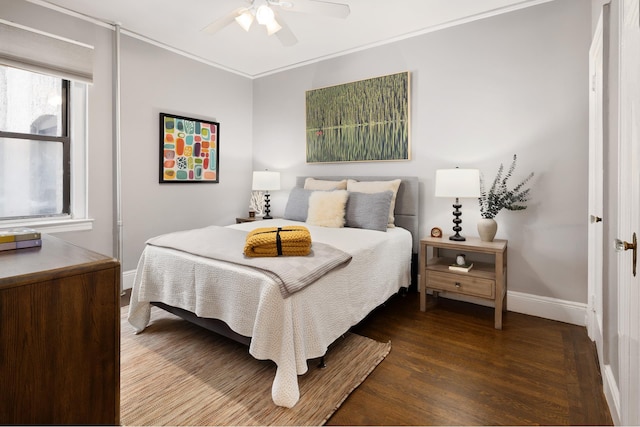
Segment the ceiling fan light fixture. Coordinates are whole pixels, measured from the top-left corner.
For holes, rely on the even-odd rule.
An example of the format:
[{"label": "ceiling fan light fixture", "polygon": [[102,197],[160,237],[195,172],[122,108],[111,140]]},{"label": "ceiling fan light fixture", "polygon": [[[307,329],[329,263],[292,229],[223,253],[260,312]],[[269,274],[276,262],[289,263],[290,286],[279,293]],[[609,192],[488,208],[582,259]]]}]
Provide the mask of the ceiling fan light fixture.
[{"label": "ceiling fan light fixture", "polygon": [[263,25],[267,25],[275,21],[275,15],[272,9],[267,5],[262,5],[257,8],[256,14],[256,18],[259,24]]},{"label": "ceiling fan light fixture", "polygon": [[217,32],[229,25],[235,20],[247,33],[255,20],[265,26],[268,35],[276,34],[282,46],[294,46],[298,40],[285,19],[277,13],[281,10],[288,10],[292,12],[298,12],[322,15],[335,18],[346,18],[350,13],[350,8],[348,4],[340,3],[324,0],[243,0],[250,6],[241,7],[214,21],[201,30],[204,32],[212,34]]},{"label": "ceiling fan light fixture", "polygon": [[249,10],[245,10],[242,14],[238,15],[235,19],[238,24],[246,31],[248,32],[253,22],[254,18],[253,14]]},{"label": "ceiling fan light fixture", "polygon": [[267,32],[268,35],[272,35],[276,33],[282,29],[282,26],[274,19],[266,24]]}]

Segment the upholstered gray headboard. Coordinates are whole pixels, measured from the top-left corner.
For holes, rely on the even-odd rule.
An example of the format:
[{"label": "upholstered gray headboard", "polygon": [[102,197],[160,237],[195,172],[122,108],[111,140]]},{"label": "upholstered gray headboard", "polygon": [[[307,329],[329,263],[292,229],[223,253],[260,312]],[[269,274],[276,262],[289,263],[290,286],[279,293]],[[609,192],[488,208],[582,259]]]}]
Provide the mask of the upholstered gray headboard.
[{"label": "upholstered gray headboard", "polygon": [[[310,176],[317,179],[339,181],[345,179],[352,179],[360,181],[387,181],[397,179],[402,180],[397,193],[396,202],[394,213],[395,219],[395,224],[410,231],[413,237],[413,253],[418,253],[420,237],[419,232],[419,201],[418,197],[419,191],[418,177],[402,176]],[[297,187],[304,187],[304,183],[307,176],[298,176],[296,182]]]}]

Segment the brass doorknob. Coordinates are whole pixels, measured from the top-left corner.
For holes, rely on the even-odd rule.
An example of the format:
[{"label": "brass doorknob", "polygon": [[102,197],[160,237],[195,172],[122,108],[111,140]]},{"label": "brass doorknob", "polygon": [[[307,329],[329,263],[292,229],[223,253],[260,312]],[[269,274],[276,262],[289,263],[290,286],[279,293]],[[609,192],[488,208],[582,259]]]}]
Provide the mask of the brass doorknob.
[{"label": "brass doorknob", "polygon": [[634,278],[636,275],[637,248],[637,237],[634,231],[632,238],[632,243],[631,243],[617,239],[615,241],[615,247],[617,251],[626,251],[630,249],[633,251],[632,258],[632,268]]}]

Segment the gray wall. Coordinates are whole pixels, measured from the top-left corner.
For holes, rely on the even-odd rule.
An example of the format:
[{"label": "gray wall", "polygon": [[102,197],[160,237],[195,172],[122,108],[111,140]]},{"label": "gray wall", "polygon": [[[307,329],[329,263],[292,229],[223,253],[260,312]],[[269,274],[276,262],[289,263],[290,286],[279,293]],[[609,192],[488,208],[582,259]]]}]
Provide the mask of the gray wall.
[{"label": "gray wall", "polygon": [[[563,0],[548,3],[325,61],[257,79],[254,85],[254,142],[254,167],[283,171],[283,188],[292,188],[296,175],[350,174],[355,175],[418,175],[421,182],[421,231],[425,236],[433,225],[450,232],[452,225],[452,200],[434,198],[434,176],[436,168],[479,167],[488,180],[492,180],[500,163],[509,164],[513,153],[519,156],[513,184],[534,170],[533,198],[527,210],[519,212],[502,211],[496,218],[499,224],[497,238],[509,239],[509,290],[582,303],[587,303],[587,230],[588,118],[588,53],[591,37],[591,4],[582,0]],[[412,159],[406,162],[305,164],[305,91],[401,71],[411,72],[411,127]],[[463,200],[463,234],[477,236],[476,224],[480,216],[476,200]],[[287,191],[273,193],[272,211],[277,215],[285,209]]]},{"label": "gray wall", "polygon": [[[251,173],[252,84],[250,80],[183,57],[130,37],[124,37],[122,45],[122,145],[123,163],[122,167],[124,238],[124,271],[134,269],[147,239],[156,235],[173,231],[203,227],[209,225],[225,225],[235,222],[235,218],[248,210]],[[158,184],[159,154],[159,112],[220,122],[219,184]]]},{"label": "gray wall", "polygon": [[[247,210],[252,169],[282,170],[284,191],[272,193],[273,214],[283,214],[287,193],[298,175],[418,175],[421,182],[421,230],[424,235],[434,225],[451,230],[451,200],[435,199],[433,193],[435,169],[458,166],[479,168],[490,181],[500,163],[508,164],[514,152],[520,159],[514,182],[534,170],[533,199],[525,212],[500,212],[498,238],[509,239],[509,290],[587,304],[588,47],[603,0],[560,0],[325,61],[251,81],[211,67],[129,37],[122,36],[122,100],[124,271],[134,270],[146,238],[169,231],[229,223]],[[312,165],[305,164],[305,90],[398,72],[411,72],[412,158],[409,162]],[[89,91],[89,215],[95,219],[92,231],[65,233],[61,237],[104,254],[113,254],[114,228],[112,102],[113,31],[21,0],[0,0],[0,17],[95,46],[94,82]],[[167,112],[221,122],[220,184],[186,185],[158,184],[158,112]],[[617,84],[617,0],[613,0],[609,66],[609,103],[606,188],[607,199],[605,243],[615,237],[616,178]],[[617,332],[617,282],[614,252],[605,244],[605,363],[611,364],[617,381],[618,373]],[[475,200],[463,200],[463,234],[473,236],[480,214]]]},{"label": "gray wall", "polygon": [[[533,199],[525,212],[500,212],[498,238],[509,238],[509,289],[516,291],[586,304],[586,234],[588,123],[587,62],[591,31],[591,3],[580,0],[556,1],[294,69],[252,81],[207,66],[127,36],[122,38],[122,117],[124,250],[123,271],[134,269],[146,238],[165,232],[214,224],[227,224],[247,209],[252,169],[282,170],[284,190],[273,194],[273,212],[281,215],[296,174],[414,174],[421,178],[421,228],[424,235],[433,225],[451,230],[451,200],[433,198],[434,170],[457,166],[479,167],[490,181],[501,162],[507,164],[515,152],[520,159],[514,182],[534,170]],[[409,162],[309,165],[305,164],[304,125],[304,91],[400,71],[411,72],[412,158]],[[0,11],[4,18],[96,45],[95,82],[90,90],[90,213],[96,220],[93,231],[66,233],[64,238],[110,255],[113,241],[112,106],[112,31],[20,0],[3,0]],[[158,185],[158,113],[163,111],[221,122],[220,184],[194,185]],[[477,235],[475,225],[480,216],[476,200],[463,200],[463,235]]]},{"label": "gray wall", "polygon": [[[248,210],[252,151],[252,80],[211,67],[123,34],[121,47],[122,101],[121,105],[123,240],[124,251],[122,271],[134,270],[146,240],[153,236],[170,231],[233,223],[235,217]],[[113,72],[114,32],[109,28],[94,24],[21,0],[0,0],[0,17],[25,25],[95,46],[94,81],[89,90],[89,215],[95,219],[92,231],[60,233],[60,237],[90,249],[109,255],[114,253],[114,225],[113,120]],[[221,122],[220,163],[220,184],[158,184],[159,155],[158,122],[160,111]]]}]

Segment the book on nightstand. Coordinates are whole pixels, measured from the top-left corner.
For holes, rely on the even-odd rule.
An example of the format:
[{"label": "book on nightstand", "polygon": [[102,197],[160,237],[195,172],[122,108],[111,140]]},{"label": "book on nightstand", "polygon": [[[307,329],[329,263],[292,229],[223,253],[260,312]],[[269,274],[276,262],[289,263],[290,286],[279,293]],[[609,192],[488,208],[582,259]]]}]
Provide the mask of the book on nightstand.
[{"label": "book on nightstand", "polygon": [[473,263],[469,263],[471,264],[466,264],[462,265],[454,264],[449,265],[449,269],[453,271],[466,272],[470,271],[472,269],[473,265]]},{"label": "book on nightstand", "polygon": [[14,250],[23,248],[38,247],[42,247],[41,233],[31,228],[14,228],[16,229],[0,230],[0,251]]}]

